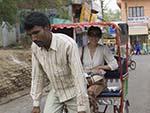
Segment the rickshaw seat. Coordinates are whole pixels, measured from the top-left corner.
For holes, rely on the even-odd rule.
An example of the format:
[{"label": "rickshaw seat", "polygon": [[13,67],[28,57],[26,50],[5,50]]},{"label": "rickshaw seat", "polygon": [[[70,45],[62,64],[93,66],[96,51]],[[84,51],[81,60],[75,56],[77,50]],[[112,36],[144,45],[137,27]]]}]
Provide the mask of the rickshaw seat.
[{"label": "rickshaw seat", "polygon": [[[107,88],[106,88],[100,93],[98,97],[120,97],[121,95],[121,88],[118,87],[120,86],[107,86]],[[113,71],[106,71],[106,74],[104,75],[105,79],[109,80],[109,79],[113,80],[120,79],[120,66],[119,68]],[[121,59],[122,73],[123,77],[127,75],[126,63],[126,59],[121,57]],[[118,56],[115,56],[115,57],[118,62]]]},{"label": "rickshaw seat", "polygon": [[[121,95],[121,89],[120,88],[114,89],[116,90],[112,89],[112,86],[109,90],[109,87],[108,87],[106,88],[102,91],[98,97],[120,97]],[[116,87],[115,86],[115,88],[116,88]]]},{"label": "rickshaw seat", "polygon": [[[111,71],[106,71],[106,74],[103,76],[107,79],[119,79],[120,77],[120,66],[118,69]],[[127,72],[126,67],[126,59],[121,57],[122,73],[124,76]],[[115,57],[118,62],[118,56],[115,56]]]}]

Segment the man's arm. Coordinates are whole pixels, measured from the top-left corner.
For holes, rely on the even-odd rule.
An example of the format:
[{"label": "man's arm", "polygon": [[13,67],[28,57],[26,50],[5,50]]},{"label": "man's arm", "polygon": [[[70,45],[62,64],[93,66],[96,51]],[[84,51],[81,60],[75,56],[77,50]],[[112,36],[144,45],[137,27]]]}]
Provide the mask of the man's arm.
[{"label": "man's arm", "polygon": [[89,102],[86,88],[86,84],[85,79],[83,73],[84,75],[84,73],[80,59],[78,48],[76,43],[75,42],[69,46],[67,52],[68,57],[69,65],[71,69],[72,75],[73,75],[75,79],[75,83],[77,91],[77,96],[78,112],[81,113],[85,113],[85,112],[88,108],[87,109],[88,100]]},{"label": "man's arm", "polygon": [[[40,112],[41,111],[36,109],[38,109],[40,105],[40,101],[42,93],[43,85],[43,72],[40,64],[37,59],[37,58],[33,52],[32,55],[32,78],[31,87],[31,91],[30,93],[33,100],[33,105],[34,107],[32,113],[40,113]],[[38,112],[34,112],[36,111],[40,111]]]}]

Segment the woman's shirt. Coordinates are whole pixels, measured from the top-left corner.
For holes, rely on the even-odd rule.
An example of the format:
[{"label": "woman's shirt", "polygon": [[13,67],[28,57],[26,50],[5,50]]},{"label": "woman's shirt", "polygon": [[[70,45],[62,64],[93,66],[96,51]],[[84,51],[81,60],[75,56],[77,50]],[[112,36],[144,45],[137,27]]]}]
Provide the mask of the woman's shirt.
[{"label": "woman's shirt", "polygon": [[[82,63],[83,61],[83,66],[85,69],[89,69],[99,65],[104,65],[105,61],[111,69],[112,70],[114,70],[118,68],[118,66],[117,62],[112,53],[107,46],[103,45],[99,45],[99,47],[98,45],[93,55],[93,57],[91,57],[89,48],[87,47],[89,46],[85,46],[84,48],[83,54],[83,59]],[[83,48],[80,48],[80,54],[82,54],[82,50]]]}]

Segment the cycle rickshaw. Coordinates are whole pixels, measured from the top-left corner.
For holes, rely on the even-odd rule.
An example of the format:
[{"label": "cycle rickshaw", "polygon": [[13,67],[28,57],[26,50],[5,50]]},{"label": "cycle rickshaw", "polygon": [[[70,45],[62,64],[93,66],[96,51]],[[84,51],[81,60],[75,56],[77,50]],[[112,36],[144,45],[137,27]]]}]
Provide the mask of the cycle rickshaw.
[{"label": "cycle rickshaw", "polygon": [[[108,106],[113,106],[113,112],[116,113],[129,113],[129,102],[127,97],[128,93],[128,55],[129,57],[128,52],[128,25],[125,23],[116,23],[118,24],[107,22],[94,22],[88,23],[88,22],[86,23],[82,23],[64,24],[56,24],[52,25],[52,31],[55,32],[59,32],[67,34],[74,38],[76,41],[76,36],[75,29],[81,28],[82,29],[87,28],[91,26],[97,26],[101,27],[104,31],[108,29],[106,28],[112,27],[115,31],[115,35],[114,37],[116,41],[117,55],[117,59],[119,67],[117,70],[108,72],[104,75],[106,80],[107,80],[107,86],[106,90],[102,91],[96,99],[96,104],[104,106],[102,111],[95,112],[98,113],[106,113],[107,109],[108,111]],[[121,48],[120,49],[121,44],[125,44],[126,46],[126,57],[124,58],[122,57]],[[69,29],[69,31],[66,30]],[[103,29],[104,28],[106,29]]]}]

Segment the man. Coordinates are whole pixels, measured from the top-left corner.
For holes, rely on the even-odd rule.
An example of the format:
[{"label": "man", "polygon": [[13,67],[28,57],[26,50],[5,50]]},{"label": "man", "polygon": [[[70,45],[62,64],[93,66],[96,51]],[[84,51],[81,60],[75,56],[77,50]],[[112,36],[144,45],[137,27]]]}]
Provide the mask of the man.
[{"label": "man", "polygon": [[49,93],[47,99],[45,106],[44,113],[62,113],[64,105],[67,107],[68,113],[89,113],[89,106],[87,92],[86,94],[85,80],[83,77],[83,73],[82,65],[80,61],[77,44],[76,43],[73,39],[66,35],[58,33],[53,33],[50,31],[49,24],[49,20],[43,13],[37,12],[32,12],[32,13],[28,15],[25,19],[25,24],[24,24],[27,35],[29,35],[33,41],[32,46],[32,78],[31,91],[31,95],[33,99],[33,108],[32,113],[41,113],[40,110],[40,99],[42,94],[43,82],[43,72],[45,72],[48,77],[50,81],[50,84],[52,88]]}]

